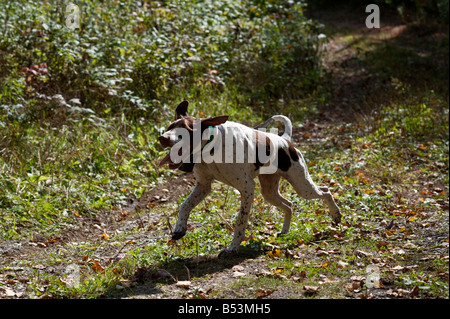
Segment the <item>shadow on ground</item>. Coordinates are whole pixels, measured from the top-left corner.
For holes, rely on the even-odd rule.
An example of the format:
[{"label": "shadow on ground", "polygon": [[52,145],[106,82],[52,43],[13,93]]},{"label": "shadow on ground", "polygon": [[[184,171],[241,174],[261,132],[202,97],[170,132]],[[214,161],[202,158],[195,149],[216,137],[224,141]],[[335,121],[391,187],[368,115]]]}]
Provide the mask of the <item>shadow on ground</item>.
[{"label": "shadow on ground", "polygon": [[[218,258],[217,255],[213,256],[202,256],[190,258],[181,258],[162,263],[152,267],[139,267],[130,279],[133,284],[129,287],[119,290],[114,286],[104,295],[116,298],[138,298],[141,296],[144,298],[166,298],[171,296],[164,295],[165,292],[159,287],[162,285],[176,285],[177,282],[189,281],[194,278],[200,278],[229,270],[246,260],[255,259],[264,253],[263,249],[241,247],[238,255],[225,258]],[[183,291],[184,287],[178,287]]]}]

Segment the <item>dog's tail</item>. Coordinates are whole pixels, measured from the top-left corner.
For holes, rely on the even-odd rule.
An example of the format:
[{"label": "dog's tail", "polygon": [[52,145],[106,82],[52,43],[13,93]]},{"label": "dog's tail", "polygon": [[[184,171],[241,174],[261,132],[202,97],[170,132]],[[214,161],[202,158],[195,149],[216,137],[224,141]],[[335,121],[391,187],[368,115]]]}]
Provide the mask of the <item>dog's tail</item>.
[{"label": "dog's tail", "polygon": [[266,127],[275,121],[282,122],[284,122],[283,123],[285,127],[284,131],[281,135],[281,136],[289,141],[291,141],[292,133],[292,124],[289,118],[283,115],[275,115],[270,118],[264,122],[256,126],[255,129],[264,128],[268,128]]}]

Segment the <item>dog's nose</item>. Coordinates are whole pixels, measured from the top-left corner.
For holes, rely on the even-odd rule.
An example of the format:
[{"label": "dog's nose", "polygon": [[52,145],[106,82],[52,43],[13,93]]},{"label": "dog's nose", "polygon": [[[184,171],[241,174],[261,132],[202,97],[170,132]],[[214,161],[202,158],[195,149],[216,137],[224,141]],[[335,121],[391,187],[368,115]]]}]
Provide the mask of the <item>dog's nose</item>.
[{"label": "dog's nose", "polygon": [[158,139],[159,139],[160,143],[163,147],[165,147],[169,146],[170,139],[165,136],[161,135]]}]

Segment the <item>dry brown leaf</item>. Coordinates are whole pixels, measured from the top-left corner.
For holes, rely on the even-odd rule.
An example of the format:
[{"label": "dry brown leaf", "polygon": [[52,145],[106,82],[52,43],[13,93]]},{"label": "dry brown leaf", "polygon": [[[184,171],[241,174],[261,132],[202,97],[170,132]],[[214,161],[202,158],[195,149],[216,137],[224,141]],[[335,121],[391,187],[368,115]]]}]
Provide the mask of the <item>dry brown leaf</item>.
[{"label": "dry brown leaf", "polygon": [[357,282],[361,282],[365,280],[365,276],[353,276],[349,278],[351,279],[350,280]]},{"label": "dry brown leaf", "polygon": [[305,286],[307,285],[303,286],[303,289],[306,295],[312,295],[316,294],[319,290],[320,288],[317,286]]},{"label": "dry brown leaf", "polygon": [[1,295],[2,295],[6,297],[15,297],[16,295],[16,293],[11,288],[7,287],[0,287],[0,291]]},{"label": "dry brown leaf", "polygon": [[41,270],[46,268],[47,266],[41,264],[38,264],[33,266],[31,267],[37,269]]},{"label": "dry brown leaf", "polygon": [[355,251],[356,255],[357,255],[361,257],[369,257],[373,254],[360,250],[357,250]]},{"label": "dry brown leaf", "polygon": [[418,286],[415,286],[413,290],[409,293],[411,297],[415,298],[419,297],[419,294],[420,290]]},{"label": "dry brown leaf", "polygon": [[257,298],[262,298],[266,297],[270,295],[274,292],[274,290],[264,289],[259,289],[255,294]]},{"label": "dry brown leaf", "polygon": [[361,285],[359,284],[361,283],[353,282],[352,283],[345,286],[345,288],[351,292],[360,292]]},{"label": "dry brown leaf", "polygon": [[391,269],[390,270],[395,272],[396,271],[402,271],[406,269],[405,267],[398,265],[394,267],[389,268]]},{"label": "dry brown leaf", "polygon": [[244,271],[244,267],[239,265],[236,265],[232,267],[231,270],[234,271],[238,271],[240,272]]},{"label": "dry brown leaf", "polygon": [[264,269],[259,270],[256,274],[258,276],[269,276],[273,275],[272,273]]},{"label": "dry brown leaf", "polygon": [[94,261],[94,263],[95,264],[91,265],[91,269],[96,272],[104,273],[105,271],[105,269],[100,265],[98,261]]},{"label": "dry brown leaf", "polygon": [[246,276],[246,274],[242,272],[236,271],[234,273],[233,271],[232,277],[237,278]]},{"label": "dry brown leaf", "polygon": [[176,284],[176,286],[181,288],[188,289],[189,289],[191,285],[191,281],[178,281]]}]

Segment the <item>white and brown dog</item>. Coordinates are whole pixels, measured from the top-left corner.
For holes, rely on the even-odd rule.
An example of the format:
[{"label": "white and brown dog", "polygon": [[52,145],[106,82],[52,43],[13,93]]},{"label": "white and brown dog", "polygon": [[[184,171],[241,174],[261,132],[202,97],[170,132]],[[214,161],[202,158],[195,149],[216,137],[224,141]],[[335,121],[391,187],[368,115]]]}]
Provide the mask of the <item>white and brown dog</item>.
[{"label": "white and brown dog", "polygon": [[[196,181],[196,185],[190,195],[181,205],[177,222],[171,239],[180,239],[185,235],[187,228],[187,221],[191,210],[203,200],[211,192],[211,183],[216,179],[237,189],[241,195],[241,203],[240,212],[234,228],[234,235],[230,245],[218,255],[220,257],[237,252],[244,238],[251,207],[254,200],[255,176],[259,178],[262,194],[265,200],[281,209],[284,213],[284,221],[281,234],[285,234],[289,232],[292,213],[292,203],[279,194],[279,181],[282,176],[292,185],[297,193],[305,199],[323,199],[327,204],[334,223],[339,223],[341,218],[340,211],[327,187],[318,187],[312,180],[307,170],[307,166],[300,152],[296,150],[290,141],[292,127],[289,119],[280,115],[275,116],[259,126],[258,130],[228,120],[228,116],[221,116],[201,119],[197,119],[188,115],[188,101],[182,101],[175,110],[175,121],[170,125],[165,133],[159,137],[160,142],[163,147],[172,147],[171,152],[161,161],[160,165],[168,163],[171,169],[187,167],[193,170]],[[274,120],[283,121],[286,127],[285,132],[282,136],[260,130]]]}]

